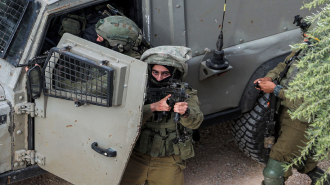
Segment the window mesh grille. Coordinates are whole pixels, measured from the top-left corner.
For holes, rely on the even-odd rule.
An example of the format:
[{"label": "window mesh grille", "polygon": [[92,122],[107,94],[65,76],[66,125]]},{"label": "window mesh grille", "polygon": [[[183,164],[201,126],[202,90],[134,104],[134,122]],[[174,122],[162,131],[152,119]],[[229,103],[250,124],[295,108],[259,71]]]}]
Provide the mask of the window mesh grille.
[{"label": "window mesh grille", "polygon": [[0,0],[0,57],[4,57],[7,50],[9,46],[11,41],[14,36],[26,9],[28,5],[29,1],[25,0]]},{"label": "window mesh grille", "polygon": [[93,104],[103,106],[110,107],[112,103],[113,81],[113,69],[109,67],[95,64],[95,62],[71,53],[61,51],[57,48],[52,48],[47,59],[44,68],[44,94],[50,96],[70,100],[84,104],[85,103]]}]

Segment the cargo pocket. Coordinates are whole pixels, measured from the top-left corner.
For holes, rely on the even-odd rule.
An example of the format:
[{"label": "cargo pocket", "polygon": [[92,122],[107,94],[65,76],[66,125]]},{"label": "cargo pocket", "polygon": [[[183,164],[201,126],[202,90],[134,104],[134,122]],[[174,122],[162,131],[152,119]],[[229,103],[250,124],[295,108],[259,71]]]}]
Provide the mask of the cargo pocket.
[{"label": "cargo pocket", "polygon": [[165,156],[165,149],[164,147],[166,139],[165,141],[159,134],[155,134],[153,139],[151,147],[150,154],[153,157],[161,157]]},{"label": "cargo pocket", "polygon": [[184,170],[186,167],[186,161],[181,159],[180,156],[176,155],[173,155],[173,158],[175,162],[180,168],[182,170]]}]

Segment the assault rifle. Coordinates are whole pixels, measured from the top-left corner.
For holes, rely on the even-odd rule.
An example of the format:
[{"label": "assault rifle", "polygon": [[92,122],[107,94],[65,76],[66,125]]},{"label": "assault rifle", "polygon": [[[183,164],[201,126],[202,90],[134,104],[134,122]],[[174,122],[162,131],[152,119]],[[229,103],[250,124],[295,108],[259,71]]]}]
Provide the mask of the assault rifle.
[{"label": "assault rifle", "polygon": [[[273,94],[275,93],[271,93],[270,96],[270,103],[269,101],[270,113],[269,120],[266,121],[266,126],[264,136],[264,146],[267,150],[266,153],[268,156],[271,148],[275,143],[275,124],[276,126],[275,115],[277,102],[279,101],[277,97]],[[296,52],[293,57],[291,57],[288,61],[284,62],[286,63],[286,67],[285,68],[279,75],[279,79],[273,81],[276,85],[280,84],[281,80],[286,77],[287,73],[293,62],[291,61],[295,60],[299,60],[298,55],[300,54],[301,50],[301,49],[297,51]],[[258,84],[254,86],[259,86]]]},{"label": "assault rifle", "polygon": [[[264,146],[266,149],[266,155],[269,155],[270,150],[275,143],[275,127],[276,123],[275,118],[275,114],[277,101],[277,97],[272,93],[270,95],[270,101],[269,105],[270,109],[270,113],[269,120],[266,121],[266,126],[264,136]],[[277,85],[278,84],[277,81],[275,81],[273,82]]]},{"label": "assault rifle", "polygon": [[[172,108],[170,111],[154,112],[153,117],[154,118],[152,118],[154,122],[158,122],[162,120],[164,115],[166,118],[166,122],[169,118],[170,120],[171,113],[173,110],[175,103],[179,102],[183,102],[187,99],[191,97],[185,93],[185,90],[188,85],[185,83],[180,82],[174,79],[170,80],[167,86],[159,88],[148,88],[147,92],[146,103],[147,104],[154,103],[159,101],[171,93],[171,98],[170,96],[167,100],[167,104]],[[180,113],[175,113],[173,118],[174,122],[176,125],[177,139],[174,140],[173,143],[176,144],[179,142],[185,142],[185,140],[188,140],[190,136],[185,127],[184,128],[182,133],[181,133],[179,128],[178,128],[181,117]]]},{"label": "assault rifle", "polygon": [[[171,112],[173,112],[173,108],[176,102],[183,102],[190,97],[190,96],[185,93],[185,88],[186,84],[178,81],[176,80],[170,80],[169,84],[167,86],[158,88],[148,88],[147,92],[146,103],[147,104],[149,104],[154,103],[159,101],[171,93],[171,97],[168,98],[167,103],[172,108],[170,112],[165,111],[159,112],[154,112],[153,118],[154,120],[153,121],[157,122],[161,121],[163,116],[166,116],[168,120]],[[175,113],[174,120],[175,123],[179,123],[181,116],[179,113]]]}]

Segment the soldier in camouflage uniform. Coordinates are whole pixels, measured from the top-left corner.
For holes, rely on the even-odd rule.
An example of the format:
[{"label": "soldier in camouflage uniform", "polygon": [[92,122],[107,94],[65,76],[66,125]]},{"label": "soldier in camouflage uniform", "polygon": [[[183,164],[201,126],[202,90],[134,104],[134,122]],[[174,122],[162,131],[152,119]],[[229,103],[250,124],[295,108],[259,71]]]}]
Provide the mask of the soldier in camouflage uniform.
[{"label": "soldier in camouflage uniform", "polygon": [[[289,60],[295,55],[297,51],[293,51],[285,60],[285,61],[280,63],[263,78],[255,80],[254,83],[259,82],[260,89],[266,93],[272,93],[281,100],[278,112],[279,112],[279,117],[280,127],[279,136],[276,143],[271,149],[268,162],[263,172],[264,176],[264,180],[262,184],[267,185],[282,185],[292,174],[292,169],[284,172],[282,165],[286,162],[291,162],[292,159],[300,155],[300,147],[306,147],[305,143],[309,141],[307,139],[304,135],[310,123],[304,118],[292,120],[288,114],[288,110],[293,111],[299,107],[303,101],[302,99],[291,100],[286,97],[286,90],[289,84],[295,77],[299,71],[296,65],[298,60],[291,60],[292,64],[286,76],[281,81],[279,85],[271,82],[279,78],[279,74],[284,70],[287,64],[284,62]],[[316,184],[317,178],[324,173],[321,169],[317,167],[317,161],[312,160],[312,156],[309,155],[302,166],[296,166],[298,172],[306,174],[312,179],[312,185]]]},{"label": "soldier in camouflage uniform", "polygon": [[[155,103],[149,104],[145,104],[143,108],[143,120],[141,129],[141,133],[132,153],[121,183],[123,185],[139,185],[145,182],[150,185],[162,184],[169,185],[178,184],[183,185],[183,171],[186,159],[194,156],[192,134],[192,129],[197,129],[203,120],[203,115],[199,108],[200,104],[197,95],[197,91],[186,85],[185,93],[191,96],[184,102],[179,102],[175,104],[171,113],[171,118],[167,119],[163,116],[161,122],[155,122],[152,115],[157,111],[169,111],[172,109],[165,101],[171,96],[167,96]],[[188,71],[186,61],[191,58],[191,49],[185,47],[173,46],[162,46],[147,50],[142,56],[141,60],[149,64],[148,69],[149,77],[148,88],[159,88],[165,86],[172,79],[182,80],[186,75]],[[173,120],[173,116],[175,112],[180,113],[182,117],[179,125],[179,129],[185,129],[190,135],[185,143],[175,142],[177,137],[176,126]]]},{"label": "soldier in camouflage uniform", "polygon": [[122,53],[131,57],[139,59],[143,51],[139,51],[139,46],[142,41],[142,32],[135,23],[131,20],[124,16],[110,16],[103,19],[100,19],[95,25],[91,26],[84,30],[83,34],[83,38],[85,39],[101,45]]},{"label": "soldier in camouflage uniform", "polygon": [[75,15],[70,15],[63,19],[61,28],[58,33],[61,37],[65,33],[69,33],[83,38],[94,43],[98,44],[137,59],[139,59],[144,51],[141,49],[140,45],[142,41],[142,32],[138,26],[134,22],[128,18],[124,16],[111,16],[105,17],[98,13],[94,19],[87,21],[87,17],[86,19],[85,16]]}]

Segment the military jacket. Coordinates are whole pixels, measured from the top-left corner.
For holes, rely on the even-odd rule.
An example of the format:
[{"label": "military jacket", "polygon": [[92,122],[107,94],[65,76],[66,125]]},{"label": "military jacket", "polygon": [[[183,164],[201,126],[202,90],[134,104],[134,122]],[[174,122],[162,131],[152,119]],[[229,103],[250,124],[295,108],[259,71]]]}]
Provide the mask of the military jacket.
[{"label": "military jacket", "polygon": [[[159,122],[154,122],[151,120],[153,113],[150,108],[150,104],[148,104],[143,106],[143,118],[140,136],[136,144],[135,149],[143,153],[151,155],[153,157],[160,157],[172,155],[181,155],[175,151],[175,147],[173,144],[173,140],[177,139],[176,126],[173,120],[174,116],[174,112],[171,112],[171,117],[168,121],[164,118]],[[190,98],[186,100],[187,103],[190,110],[189,116],[185,118],[181,117],[179,126],[182,132],[183,127],[187,127],[187,132],[193,133],[191,129],[198,129],[203,120],[203,113],[199,110],[200,103],[197,96],[197,91],[193,89],[189,88],[186,90],[186,94],[190,95]],[[193,151],[192,144],[186,143],[192,147],[189,149]],[[184,158],[180,157],[184,160]]]},{"label": "military jacket", "polygon": [[[286,96],[287,90],[289,86],[290,82],[294,80],[296,76],[299,72],[299,70],[296,65],[297,64],[297,60],[293,60],[290,68],[287,73],[286,77],[281,80],[280,85],[284,87],[281,89],[278,95],[278,97],[282,100],[280,104],[286,107],[290,110],[293,111],[297,109],[303,102],[302,98],[291,100]],[[266,77],[270,77],[273,81],[279,78],[279,74],[284,70],[287,64],[285,62],[295,55],[296,51],[294,51],[287,57],[286,57],[285,61],[278,64],[277,67],[267,73]],[[301,117],[300,121],[307,122],[307,120]]]}]

